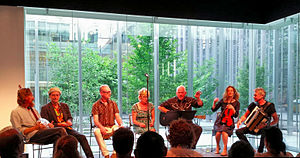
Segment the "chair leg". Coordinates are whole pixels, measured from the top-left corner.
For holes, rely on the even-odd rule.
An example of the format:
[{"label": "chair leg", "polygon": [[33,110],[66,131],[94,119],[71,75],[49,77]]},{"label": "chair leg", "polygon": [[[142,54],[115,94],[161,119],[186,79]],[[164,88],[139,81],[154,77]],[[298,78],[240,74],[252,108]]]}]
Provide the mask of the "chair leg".
[{"label": "chair leg", "polygon": [[34,144],[32,144],[32,148],[33,158],[34,158]]},{"label": "chair leg", "polygon": [[39,145],[38,156],[38,158],[41,158],[42,150],[42,145]]}]

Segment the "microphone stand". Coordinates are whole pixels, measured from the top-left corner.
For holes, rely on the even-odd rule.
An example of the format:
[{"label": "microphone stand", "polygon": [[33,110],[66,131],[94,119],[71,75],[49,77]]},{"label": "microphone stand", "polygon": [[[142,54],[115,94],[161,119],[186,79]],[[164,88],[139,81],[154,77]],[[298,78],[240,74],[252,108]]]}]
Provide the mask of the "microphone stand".
[{"label": "microphone stand", "polygon": [[147,80],[147,129],[149,132],[149,123],[150,119],[149,112],[149,78],[148,74],[146,74]]}]

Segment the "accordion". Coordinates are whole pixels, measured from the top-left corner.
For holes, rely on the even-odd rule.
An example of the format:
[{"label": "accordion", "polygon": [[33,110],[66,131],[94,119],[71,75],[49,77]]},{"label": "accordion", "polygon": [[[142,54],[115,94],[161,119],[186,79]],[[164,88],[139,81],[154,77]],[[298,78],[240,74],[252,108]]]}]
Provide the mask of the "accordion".
[{"label": "accordion", "polygon": [[246,127],[251,131],[253,131],[257,133],[259,131],[258,127],[260,124],[268,122],[269,120],[266,113],[264,113],[262,109],[257,106],[256,106],[247,118],[244,123],[245,123]]}]

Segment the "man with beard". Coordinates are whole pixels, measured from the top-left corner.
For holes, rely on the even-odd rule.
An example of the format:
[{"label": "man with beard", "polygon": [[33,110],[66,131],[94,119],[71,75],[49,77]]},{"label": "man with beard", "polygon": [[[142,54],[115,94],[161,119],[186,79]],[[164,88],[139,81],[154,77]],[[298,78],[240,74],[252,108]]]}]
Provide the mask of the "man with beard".
[{"label": "man with beard", "polygon": [[51,123],[46,123],[42,121],[41,117],[37,111],[34,107],[34,103],[33,102],[34,98],[32,93],[30,89],[28,88],[22,88],[18,90],[17,103],[18,101],[19,106],[11,112],[11,115],[10,120],[14,128],[15,128],[25,137],[25,141],[30,143],[45,144],[49,144],[54,143],[55,145],[56,140],[62,136],[67,135],[66,131],[65,129],[60,127],[56,127]]}]

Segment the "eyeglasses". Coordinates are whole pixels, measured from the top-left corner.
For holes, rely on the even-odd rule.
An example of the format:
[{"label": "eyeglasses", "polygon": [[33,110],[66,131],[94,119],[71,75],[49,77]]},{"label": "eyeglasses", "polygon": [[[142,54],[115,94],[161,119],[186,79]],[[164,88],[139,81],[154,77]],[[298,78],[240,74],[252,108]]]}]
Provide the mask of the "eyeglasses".
[{"label": "eyeglasses", "polygon": [[111,93],[111,91],[103,91],[100,93]]}]

